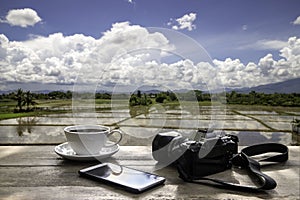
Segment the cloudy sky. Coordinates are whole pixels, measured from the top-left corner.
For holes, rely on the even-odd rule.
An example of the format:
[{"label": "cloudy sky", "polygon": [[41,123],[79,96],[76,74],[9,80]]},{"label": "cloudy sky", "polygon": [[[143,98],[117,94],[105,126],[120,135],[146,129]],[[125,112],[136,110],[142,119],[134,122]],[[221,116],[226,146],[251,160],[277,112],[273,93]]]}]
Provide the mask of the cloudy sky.
[{"label": "cloudy sky", "polygon": [[73,85],[77,83],[97,82],[98,89],[124,85],[151,85],[155,86],[166,85],[170,87],[202,89],[203,83],[209,87],[213,85],[211,81],[220,82],[226,87],[238,87],[253,86],[287,80],[300,77],[300,0],[221,0],[166,0],[162,1],[156,0],[62,0],[41,1],[27,0],[0,0],[0,90],[10,90],[20,87],[27,90],[64,89],[72,89]]}]

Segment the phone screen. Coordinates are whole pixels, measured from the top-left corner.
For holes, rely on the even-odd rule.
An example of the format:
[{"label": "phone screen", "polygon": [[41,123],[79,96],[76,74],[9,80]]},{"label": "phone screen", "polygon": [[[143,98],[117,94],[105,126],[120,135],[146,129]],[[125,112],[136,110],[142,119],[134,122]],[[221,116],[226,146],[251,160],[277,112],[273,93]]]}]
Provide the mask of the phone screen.
[{"label": "phone screen", "polygon": [[131,192],[140,193],[148,189],[155,187],[155,186],[163,184],[166,179],[157,175],[126,167],[110,163],[104,163],[98,165],[83,169],[79,171],[79,174],[83,175],[87,177],[118,185]]}]

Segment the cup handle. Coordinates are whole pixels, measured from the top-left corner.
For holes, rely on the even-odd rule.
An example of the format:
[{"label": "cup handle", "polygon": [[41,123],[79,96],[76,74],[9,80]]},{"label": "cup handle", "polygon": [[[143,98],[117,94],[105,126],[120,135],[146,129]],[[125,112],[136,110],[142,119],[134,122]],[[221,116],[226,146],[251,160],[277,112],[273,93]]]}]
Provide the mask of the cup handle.
[{"label": "cup handle", "polygon": [[117,129],[110,131],[110,133],[106,136],[108,137],[114,133],[119,133],[120,137],[118,141],[112,144],[106,145],[104,146],[107,147],[111,147],[118,144],[122,139],[123,135],[121,131]]}]

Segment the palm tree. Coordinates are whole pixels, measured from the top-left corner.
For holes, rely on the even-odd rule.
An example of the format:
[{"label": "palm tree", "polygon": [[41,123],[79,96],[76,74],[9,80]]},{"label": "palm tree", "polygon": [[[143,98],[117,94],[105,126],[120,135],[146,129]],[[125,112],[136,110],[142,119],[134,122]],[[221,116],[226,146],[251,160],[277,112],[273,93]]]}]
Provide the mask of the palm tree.
[{"label": "palm tree", "polygon": [[19,88],[16,93],[13,98],[17,101],[17,105],[15,106],[17,107],[19,112],[23,111],[24,99],[24,93],[22,89],[20,88]]},{"label": "palm tree", "polygon": [[33,96],[31,92],[29,91],[27,91],[24,96],[25,96],[24,101],[24,105],[26,105],[26,111],[30,111],[30,106],[33,106],[37,104],[33,99]]}]

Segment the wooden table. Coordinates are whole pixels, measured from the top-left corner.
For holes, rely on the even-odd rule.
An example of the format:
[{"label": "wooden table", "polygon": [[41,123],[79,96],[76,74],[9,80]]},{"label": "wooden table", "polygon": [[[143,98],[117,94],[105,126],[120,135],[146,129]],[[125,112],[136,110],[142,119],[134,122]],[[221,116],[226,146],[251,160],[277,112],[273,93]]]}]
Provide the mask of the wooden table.
[{"label": "wooden table", "polygon": [[[0,199],[107,199],[201,199],[257,199],[261,198],[290,199],[299,199],[300,155],[300,146],[289,146],[290,154],[289,162],[276,165],[264,167],[263,171],[272,177],[277,181],[278,185],[274,190],[263,192],[253,193],[227,190],[205,185],[198,185],[184,182],[178,178],[177,171],[170,167],[165,168],[155,171],[155,162],[151,156],[151,148],[144,146],[121,146],[120,151],[110,158],[103,161],[112,162],[142,170],[153,172],[167,178],[165,185],[140,194],[131,194],[104,184],[83,178],[78,176],[78,170],[85,167],[97,164],[97,162],[80,162],[65,160],[55,154],[53,145],[28,145],[26,146],[0,146]],[[237,170],[229,170],[215,176],[225,179],[235,181],[245,182],[249,181],[248,176]]]}]

